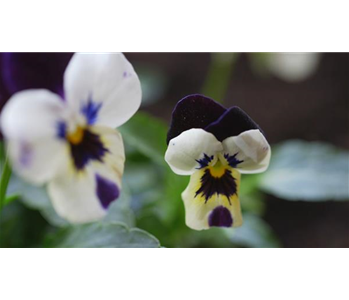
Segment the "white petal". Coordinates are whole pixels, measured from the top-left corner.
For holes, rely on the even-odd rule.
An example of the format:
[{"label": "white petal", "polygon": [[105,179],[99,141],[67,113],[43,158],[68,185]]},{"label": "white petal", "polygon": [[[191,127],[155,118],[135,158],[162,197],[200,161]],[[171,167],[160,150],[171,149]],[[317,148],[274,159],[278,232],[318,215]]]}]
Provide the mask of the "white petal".
[{"label": "white petal", "polygon": [[74,107],[75,111],[81,111],[91,99],[96,106],[101,105],[95,120],[96,124],[108,126],[115,128],[126,122],[139,108],[141,101],[141,86],[137,75],[132,66],[127,60],[123,54],[119,53],[107,54],[85,54],[79,53],[74,55],[68,65],[64,75],[64,85],[65,93],[68,103]]},{"label": "white petal", "polygon": [[56,178],[49,183],[48,187],[48,191],[54,207],[59,215],[72,223],[83,223],[90,222],[101,219],[106,215],[109,204],[120,196],[121,188],[121,180],[124,168],[124,163],[125,159],[123,142],[120,133],[113,129],[96,126],[90,129],[95,133],[99,135],[104,145],[109,151],[103,158],[103,163],[96,161],[91,161],[83,171],[77,172],[72,168],[67,168],[66,173]]},{"label": "white petal", "polygon": [[259,173],[264,171],[268,168],[271,154],[271,150],[269,145],[263,134],[257,129],[255,130],[249,130],[242,133],[238,136],[226,138],[222,143],[224,148],[224,153],[231,156],[236,155],[237,159],[244,162],[237,164],[236,168],[242,173]]},{"label": "white petal", "polygon": [[202,129],[191,129],[181,133],[181,134],[170,141],[165,156],[166,161],[174,172],[179,175],[192,175],[200,164],[196,161],[202,159],[205,154],[210,157],[213,156],[217,160],[216,154],[223,149],[222,144],[217,140],[213,134],[207,132]]},{"label": "white petal", "polygon": [[58,137],[58,124],[62,119],[64,108],[63,100],[56,95],[46,90],[27,90],[17,93],[11,97],[3,109],[1,116],[1,128],[7,142],[9,154],[13,169],[28,181],[37,184],[41,184],[49,180],[59,172],[60,168],[67,160],[67,143]]},{"label": "white petal", "polygon": [[287,81],[294,82],[304,80],[315,72],[318,66],[320,59],[320,53],[271,53],[268,57],[267,63],[269,68],[271,72],[283,79]]}]

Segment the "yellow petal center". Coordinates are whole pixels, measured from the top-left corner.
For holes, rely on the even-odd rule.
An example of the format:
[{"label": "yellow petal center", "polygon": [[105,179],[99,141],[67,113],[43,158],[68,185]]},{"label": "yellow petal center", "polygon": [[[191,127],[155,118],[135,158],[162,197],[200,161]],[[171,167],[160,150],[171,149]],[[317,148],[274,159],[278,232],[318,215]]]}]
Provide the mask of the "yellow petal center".
[{"label": "yellow petal center", "polygon": [[82,127],[78,126],[74,132],[69,134],[68,135],[68,141],[72,144],[76,145],[80,143],[81,143],[82,140],[84,136],[84,131],[86,130]]},{"label": "yellow petal center", "polygon": [[212,177],[218,178],[222,177],[225,173],[226,169],[226,166],[223,165],[219,159],[216,164],[214,166],[210,166],[209,169],[210,173]]}]

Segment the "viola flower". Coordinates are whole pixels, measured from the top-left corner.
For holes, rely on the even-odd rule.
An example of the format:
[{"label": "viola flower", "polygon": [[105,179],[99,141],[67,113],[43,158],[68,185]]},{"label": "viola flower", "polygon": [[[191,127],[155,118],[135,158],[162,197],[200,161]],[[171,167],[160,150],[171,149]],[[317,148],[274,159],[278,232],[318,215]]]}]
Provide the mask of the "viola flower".
[{"label": "viola flower", "polygon": [[15,93],[4,106],[0,119],[1,128],[6,140],[9,156],[14,170],[27,181],[37,185],[47,184],[48,193],[58,214],[72,223],[83,223],[100,219],[105,216],[109,205],[120,196],[121,180],[123,173],[125,157],[122,137],[115,128],[123,124],[138,110],[141,100],[141,86],[137,75],[132,66],[122,54],[74,54],[65,70],[63,80],[64,98],[46,89],[28,89]]},{"label": "viola flower", "polygon": [[180,100],[173,111],[171,124],[167,138],[168,148],[165,155],[165,159],[173,171],[179,175],[191,175],[189,185],[182,194],[186,212],[186,223],[188,227],[197,230],[208,229],[213,226],[224,227],[237,227],[243,224],[239,198],[240,174],[250,174],[264,172],[269,164],[271,153],[269,145],[258,125],[243,111],[237,107],[225,108],[213,100],[202,95],[191,95]]}]

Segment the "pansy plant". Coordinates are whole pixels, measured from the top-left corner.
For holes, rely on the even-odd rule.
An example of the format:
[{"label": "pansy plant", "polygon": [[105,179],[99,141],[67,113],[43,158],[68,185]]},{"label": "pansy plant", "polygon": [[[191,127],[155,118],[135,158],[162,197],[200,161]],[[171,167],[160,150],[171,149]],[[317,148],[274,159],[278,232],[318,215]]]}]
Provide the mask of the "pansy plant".
[{"label": "pansy plant", "polygon": [[260,128],[246,113],[236,106],[226,109],[215,101],[202,95],[190,95],[179,101],[173,112],[171,124],[167,138],[168,148],[165,155],[165,159],[173,171],[179,175],[191,175],[189,184],[182,195],[186,211],[186,223],[188,227],[197,230],[207,229],[214,226],[223,227],[237,227],[243,224],[239,198],[240,174],[246,173],[250,174],[264,172],[268,167],[271,153],[269,145]]},{"label": "pansy plant", "polygon": [[5,137],[13,168],[18,174],[31,183],[40,185],[47,184],[48,193],[58,214],[72,223],[83,223],[100,219],[105,215],[110,204],[119,197],[121,189],[121,180],[123,173],[125,157],[122,137],[115,128],[123,124],[138,110],[141,100],[141,86],[137,75],[132,66],[122,54],[74,54],[64,73],[64,91],[59,95],[45,89],[30,89],[17,92],[8,100],[1,114],[1,129]]}]

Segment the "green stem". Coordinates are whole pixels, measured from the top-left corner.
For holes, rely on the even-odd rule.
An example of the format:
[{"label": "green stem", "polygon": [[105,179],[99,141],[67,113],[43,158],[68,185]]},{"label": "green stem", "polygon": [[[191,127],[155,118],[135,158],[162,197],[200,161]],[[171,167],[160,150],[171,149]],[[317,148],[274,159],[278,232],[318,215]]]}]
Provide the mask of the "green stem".
[{"label": "green stem", "polygon": [[202,93],[207,96],[212,98],[218,102],[224,103],[223,101],[227,91],[232,70],[238,54],[234,53],[211,53],[211,61],[207,75],[203,86]]},{"label": "green stem", "polygon": [[5,203],[6,197],[7,188],[11,177],[12,172],[10,166],[8,158],[7,154],[6,156],[0,181],[0,214]]}]

